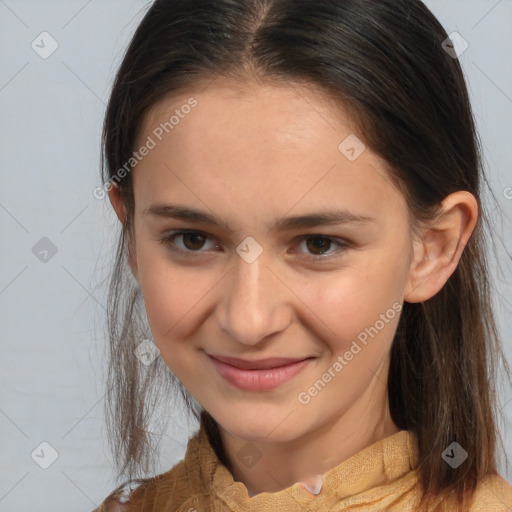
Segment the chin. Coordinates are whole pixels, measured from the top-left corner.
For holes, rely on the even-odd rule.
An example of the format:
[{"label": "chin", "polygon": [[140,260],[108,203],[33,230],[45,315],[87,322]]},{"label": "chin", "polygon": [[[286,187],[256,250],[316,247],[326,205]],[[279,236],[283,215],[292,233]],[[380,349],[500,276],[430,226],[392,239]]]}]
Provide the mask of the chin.
[{"label": "chin", "polygon": [[237,412],[235,418],[232,411],[226,411],[226,414],[218,414],[214,417],[218,424],[227,432],[234,437],[244,439],[250,442],[287,442],[301,435],[301,433],[305,426],[303,421],[299,421],[293,418],[296,414],[283,414],[282,406],[275,411],[263,411],[253,406],[251,410]]}]

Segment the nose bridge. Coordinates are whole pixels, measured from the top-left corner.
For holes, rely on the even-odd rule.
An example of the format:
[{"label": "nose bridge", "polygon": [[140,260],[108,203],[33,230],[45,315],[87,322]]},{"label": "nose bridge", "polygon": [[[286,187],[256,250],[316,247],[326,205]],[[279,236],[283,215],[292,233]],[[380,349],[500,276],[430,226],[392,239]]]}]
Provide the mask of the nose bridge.
[{"label": "nose bridge", "polygon": [[257,344],[261,339],[285,327],[289,316],[285,311],[285,305],[278,303],[283,300],[282,290],[277,289],[279,281],[269,267],[268,260],[263,253],[252,260],[238,255],[234,262],[235,267],[229,274],[230,283],[226,287],[226,292],[222,294],[222,304],[219,310],[219,324],[222,329],[229,332],[232,337],[239,342],[249,345]]}]

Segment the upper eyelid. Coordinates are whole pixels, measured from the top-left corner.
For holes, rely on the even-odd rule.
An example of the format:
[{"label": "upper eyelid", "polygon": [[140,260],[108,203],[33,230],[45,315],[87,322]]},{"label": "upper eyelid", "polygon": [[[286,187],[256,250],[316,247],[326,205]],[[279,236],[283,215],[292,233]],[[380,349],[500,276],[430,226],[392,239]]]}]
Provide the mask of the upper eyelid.
[{"label": "upper eyelid", "polygon": [[[218,241],[217,237],[215,236],[200,230],[190,229],[177,229],[162,233],[160,238],[163,239],[186,234],[196,234],[201,235],[212,240]],[[349,242],[348,240],[342,237],[338,237],[334,235],[324,234],[317,232],[295,236],[294,238],[299,240],[318,237],[319,238],[326,238],[340,242],[348,244]]]}]

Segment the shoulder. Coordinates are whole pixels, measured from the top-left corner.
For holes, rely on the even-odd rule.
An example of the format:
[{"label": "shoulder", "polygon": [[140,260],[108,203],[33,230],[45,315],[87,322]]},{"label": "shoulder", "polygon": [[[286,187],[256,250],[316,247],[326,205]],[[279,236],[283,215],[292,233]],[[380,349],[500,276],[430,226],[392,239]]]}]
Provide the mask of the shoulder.
[{"label": "shoulder", "polygon": [[131,480],[121,485],[108,496],[94,512],[153,512],[157,510],[165,510],[174,511],[188,503],[199,503],[198,500],[208,499],[208,492],[204,487],[205,473],[209,476],[216,463],[215,456],[204,431],[200,431],[189,440],[185,457],[166,472],[150,478]]},{"label": "shoulder", "polygon": [[479,483],[474,494],[470,512],[512,512],[512,487],[503,478],[498,475],[490,475]]},{"label": "shoulder", "polygon": [[101,504],[94,512],[140,512],[153,511],[158,499],[164,496],[169,497],[172,493],[176,478],[176,471],[179,465],[166,473],[147,479],[139,479],[131,480],[121,485],[112,492]]},{"label": "shoulder", "polygon": [[144,480],[135,480],[124,483],[113,491],[93,512],[128,512],[132,510],[135,502],[139,502],[142,496],[146,494],[145,490],[150,486],[153,479],[148,479]]}]

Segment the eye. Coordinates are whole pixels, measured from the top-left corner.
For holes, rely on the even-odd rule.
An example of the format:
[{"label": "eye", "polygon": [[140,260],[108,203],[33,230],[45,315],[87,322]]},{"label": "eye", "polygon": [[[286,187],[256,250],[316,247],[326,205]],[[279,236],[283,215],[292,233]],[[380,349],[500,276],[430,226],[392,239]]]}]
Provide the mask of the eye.
[{"label": "eye", "polygon": [[[347,241],[323,235],[306,235],[301,237],[299,246],[306,242],[306,250],[314,252],[302,257],[310,260],[317,261],[330,259],[338,256],[347,251],[350,245]],[[205,240],[211,239],[209,236],[198,231],[177,231],[165,235],[158,241],[174,252],[182,253],[183,255],[195,257],[206,251],[201,250],[205,244]],[[330,252],[328,251],[334,243],[339,248]],[[181,238],[182,242],[181,247],[175,240]],[[213,248],[219,248],[219,244],[213,244]]]},{"label": "eye", "polygon": [[[168,234],[159,241],[170,248],[170,250],[184,253],[205,252],[200,250],[204,244],[204,240],[209,238],[208,236],[197,231],[179,231]],[[182,237],[183,243],[182,248],[178,246],[174,240],[178,237]],[[214,248],[218,247],[216,244]]]},{"label": "eye", "polygon": [[[307,256],[305,257],[315,261],[318,260],[325,260],[342,255],[340,254],[346,252],[349,246],[348,242],[332,237],[320,235],[307,235],[301,238],[301,243],[306,242],[307,251],[308,250],[313,252],[312,256]],[[331,248],[333,244],[339,247],[335,250],[330,252],[326,251]],[[320,250],[320,254],[315,253]]]}]

